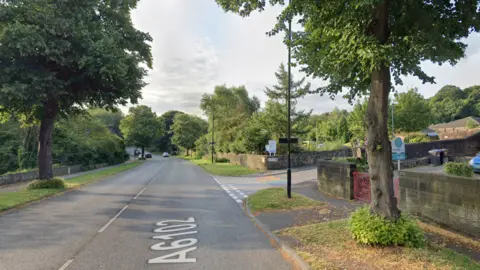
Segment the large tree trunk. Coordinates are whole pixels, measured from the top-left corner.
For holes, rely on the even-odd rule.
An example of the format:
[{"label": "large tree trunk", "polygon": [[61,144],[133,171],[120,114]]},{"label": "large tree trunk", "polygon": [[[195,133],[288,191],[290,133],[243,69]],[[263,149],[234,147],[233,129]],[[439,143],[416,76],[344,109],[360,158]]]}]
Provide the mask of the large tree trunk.
[{"label": "large tree trunk", "polygon": [[141,154],[142,158],[145,158],[145,148],[146,147],[142,146],[142,154],[141,152],[142,156]]},{"label": "large tree trunk", "polygon": [[[367,124],[368,128],[367,139],[367,157],[369,165],[369,170],[371,186],[371,210],[390,219],[397,219],[400,215],[400,211],[397,206],[397,202],[394,196],[393,179],[392,153],[391,144],[388,133],[388,98],[391,86],[390,67],[383,61],[380,68],[372,73],[371,88],[367,111]],[[372,35],[382,44],[388,42],[389,33],[388,20],[388,0],[377,5],[373,14],[374,18],[370,30]]]},{"label": "large tree trunk", "polygon": [[52,138],[52,134],[54,127],[54,122],[58,112],[58,104],[55,100],[50,100],[45,103],[41,122],[39,134],[38,155],[39,180],[48,180],[53,178],[53,168],[52,147],[53,143]]}]

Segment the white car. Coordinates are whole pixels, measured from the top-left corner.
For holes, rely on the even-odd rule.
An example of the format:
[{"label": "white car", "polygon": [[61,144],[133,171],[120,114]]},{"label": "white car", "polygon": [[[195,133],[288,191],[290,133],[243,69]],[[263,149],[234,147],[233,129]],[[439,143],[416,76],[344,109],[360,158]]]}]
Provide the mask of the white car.
[{"label": "white car", "polygon": [[169,154],[166,152],[164,152],[162,156],[165,157],[169,157]]}]

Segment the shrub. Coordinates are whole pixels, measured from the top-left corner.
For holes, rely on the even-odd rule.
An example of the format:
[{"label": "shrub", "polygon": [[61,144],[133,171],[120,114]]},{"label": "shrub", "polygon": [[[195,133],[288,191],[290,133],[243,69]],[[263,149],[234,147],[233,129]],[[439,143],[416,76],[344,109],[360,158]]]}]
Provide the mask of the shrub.
[{"label": "shrub", "polygon": [[473,169],[470,165],[466,163],[454,162],[447,162],[444,167],[445,172],[450,175],[461,176],[468,177],[472,177],[474,173]]},{"label": "shrub", "polygon": [[37,180],[33,181],[28,185],[27,189],[31,190],[36,189],[60,189],[65,188],[65,183],[63,179],[59,178],[54,178],[50,180]]},{"label": "shrub", "polygon": [[354,239],[361,244],[376,245],[388,246],[393,245],[398,246],[421,247],[425,244],[425,240],[423,232],[414,219],[404,214],[396,221],[391,221],[380,215],[371,213],[369,207],[364,207],[352,213],[349,223],[349,229]]},{"label": "shrub", "polygon": [[146,160],[146,158],[145,157],[141,157],[137,160]]},{"label": "shrub", "polygon": [[230,161],[229,159],[225,158],[217,158],[214,160],[218,163],[229,163]]},{"label": "shrub", "polygon": [[322,146],[320,148],[319,146],[319,151],[329,151],[342,149],[346,147],[344,144],[343,140],[338,140],[334,141],[330,141],[324,142]]}]

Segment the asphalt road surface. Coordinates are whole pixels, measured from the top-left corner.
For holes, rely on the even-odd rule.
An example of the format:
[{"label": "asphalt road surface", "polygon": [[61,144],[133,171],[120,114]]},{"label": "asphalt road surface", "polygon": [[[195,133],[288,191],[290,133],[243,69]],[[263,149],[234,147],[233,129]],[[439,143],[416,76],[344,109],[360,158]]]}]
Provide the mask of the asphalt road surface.
[{"label": "asphalt road surface", "polygon": [[155,157],[143,165],[105,180],[4,215],[0,217],[0,269],[10,270],[23,269],[33,270],[52,269],[56,270],[91,269],[229,269],[291,269],[291,265],[284,261],[279,251],[272,247],[267,237],[259,231],[243,212],[239,203],[230,197],[215,180],[199,167],[179,159]]}]

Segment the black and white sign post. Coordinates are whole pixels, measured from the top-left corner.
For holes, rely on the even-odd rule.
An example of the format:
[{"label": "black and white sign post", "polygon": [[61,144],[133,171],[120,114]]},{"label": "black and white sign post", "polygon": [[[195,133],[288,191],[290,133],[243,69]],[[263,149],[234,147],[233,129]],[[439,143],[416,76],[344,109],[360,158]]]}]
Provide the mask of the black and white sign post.
[{"label": "black and white sign post", "polygon": [[[288,147],[287,146],[288,151],[287,172],[287,192],[288,198],[291,198],[291,144],[290,146],[291,140],[291,95],[291,44],[292,40],[291,29],[291,23],[292,19],[293,18],[289,17],[288,22],[289,26],[288,33],[288,37],[289,41],[288,46],[288,89],[287,94],[288,126],[287,137],[288,143],[287,141]],[[289,3],[290,5],[290,0]]]}]

